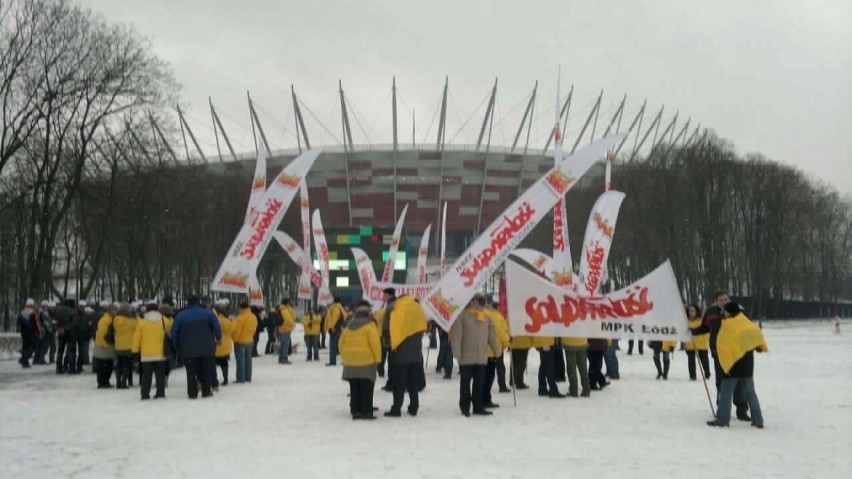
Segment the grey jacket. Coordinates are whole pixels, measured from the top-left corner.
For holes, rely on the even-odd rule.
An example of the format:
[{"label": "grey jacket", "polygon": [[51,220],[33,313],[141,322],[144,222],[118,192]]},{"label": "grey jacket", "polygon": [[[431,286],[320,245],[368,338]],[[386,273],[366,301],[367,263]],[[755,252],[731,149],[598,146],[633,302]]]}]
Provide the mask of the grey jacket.
[{"label": "grey jacket", "polygon": [[449,334],[453,356],[458,362],[460,366],[471,365],[485,365],[488,360],[489,344],[495,352],[501,349],[496,337],[495,331],[491,321],[486,317],[482,320],[476,319],[481,310],[475,309],[466,309],[458,318],[451,328]]}]

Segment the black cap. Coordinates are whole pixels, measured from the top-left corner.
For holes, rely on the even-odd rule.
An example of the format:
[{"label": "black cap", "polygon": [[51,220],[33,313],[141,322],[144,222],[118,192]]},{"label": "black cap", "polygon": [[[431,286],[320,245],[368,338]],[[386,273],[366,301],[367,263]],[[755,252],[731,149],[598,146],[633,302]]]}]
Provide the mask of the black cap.
[{"label": "black cap", "polygon": [[729,303],[725,305],[723,309],[731,315],[736,315],[744,311],[744,310],[741,305],[735,302],[729,302]]},{"label": "black cap", "polygon": [[385,288],[383,291],[384,294],[388,294],[392,296],[395,296],[395,290],[396,289],[388,287],[390,288]]}]

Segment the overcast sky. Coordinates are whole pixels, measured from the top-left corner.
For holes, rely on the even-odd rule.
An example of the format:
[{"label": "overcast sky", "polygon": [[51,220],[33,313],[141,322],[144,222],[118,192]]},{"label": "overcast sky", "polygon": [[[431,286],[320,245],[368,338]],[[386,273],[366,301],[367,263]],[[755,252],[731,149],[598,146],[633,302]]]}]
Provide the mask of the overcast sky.
[{"label": "overcast sky", "polygon": [[600,123],[612,113],[626,92],[627,104],[622,129],[647,97],[646,125],[664,103],[664,127],[677,110],[681,127],[688,116],[733,142],[740,153],[761,152],[775,160],[791,164],[851,195],[852,189],[852,0],[693,1],[689,0],[621,1],[511,1],[243,0],[81,0],[111,20],[130,23],[150,40],[156,53],[171,64],[182,87],[181,101],[208,157],[216,154],[207,99],[210,95],[238,152],[252,149],[246,94],[250,90],[273,148],[296,147],[289,84],[325,128],[304,111],[313,144],[330,144],[342,137],[336,82],[340,79],[355,115],[351,120],[355,143],[390,143],[390,82],[396,75],[400,110],[400,141],[410,142],[413,109],[417,141],[434,142],[437,134],[434,118],[445,76],[449,76],[448,140],[458,143],[475,143],[486,99],[496,76],[499,80],[493,142],[510,144],[536,79],[539,89],[531,146],[542,146],[552,121],[557,69],[561,64],[563,97],[573,83],[576,96],[568,128],[576,133],[600,90],[604,90]]}]

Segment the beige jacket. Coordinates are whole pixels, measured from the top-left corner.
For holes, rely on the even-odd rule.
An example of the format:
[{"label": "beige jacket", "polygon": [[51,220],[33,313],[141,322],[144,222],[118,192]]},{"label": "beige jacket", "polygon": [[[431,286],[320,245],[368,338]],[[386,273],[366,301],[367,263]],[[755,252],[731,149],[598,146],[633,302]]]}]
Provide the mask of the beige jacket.
[{"label": "beige jacket", "polygon": [[487,314],[481,309],[468,308],[460,315],[451,328],[449,334],[453,356],[458,362],[460,366],[471,365],[486,365],[489,355],[489,346],[495,351],[500,350],[500,346],[497,340],[494,327]]}]

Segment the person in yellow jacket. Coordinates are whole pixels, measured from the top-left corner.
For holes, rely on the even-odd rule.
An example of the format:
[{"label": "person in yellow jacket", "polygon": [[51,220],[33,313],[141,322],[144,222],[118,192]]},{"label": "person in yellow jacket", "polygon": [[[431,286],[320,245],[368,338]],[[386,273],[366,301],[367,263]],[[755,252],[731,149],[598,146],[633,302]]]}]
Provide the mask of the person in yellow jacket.
[{"label": "person in yellow jacket", "polygon": [[[217,300],[213,308],[221,329],[222,335],[221,341],[217,346],[214,354],[215,358],[215,363],[221,370],[223,377],[222,386],[229,385],[229,362],[231,354],[233,350],[233,340],[232,336],[235,326],[235,321],[231,319],[227,316],[227,305],[225,300]],[[219,386],[218,374],[214,371],[212,385],[213,392],[218,392]]]},{"label": "person in yellow jacket", "polygon": [[134,354],[140,355],[142,370],[140,381],[141,400],[149,400],[152,381],[152,374],[156,378],[156,390],[154,398],[165,398],[165,375],[168,356],[164,343],[170,332],[170,328],[167,326],[165,318],[158,310],[160,305],[155,300],[145,306],[146,311],[136,328],[132,338],[132,345],[131,349]]},{"label": "person in yellow jacket", "polygon": [[731,301],[723,307],[723,317],[716,341],[716,352],[723,375],[716,419],[706,422],[710,426],[725,427],[729,426],[733,398],[736,387],[741,386],[751,412],[751,425],[762,430],[765,422],[755,389],[753,377],[754,371],[754,352],[769,352],[768,346],[761,329],[748,318],[740,305]]},{"label": "person in yellow jacket", "polygon": [[533,344],[539,353],[540,359],[540,363],[538,377],[538,395],[553,398],[563,398],[567,396],[559,392],[556,381],[556,341],[554,337],[548,337],[538,336],[533,338]]},{"label": "person in yellow jacket", "polygon": [[279,346],[278,359],[278,364],[292,364],[289,360],[289,354],[291,339],[291,334],[295,326],[296,317],[295,316],[295,310],[291,307],[289,298],[284,298],[278,308],[278,312],[282,322],[278,325],[277,332]]},{"label": "person in yellow jacket", "polygon": [[507,386],[505,380],[505,365],[503,355],[503,351],[510,345],[510,339],[507,322],[500,312],[496,308],[494,304],[486,306],[484,311],[491,322],[494,329],[497,341],[500,347],[500,351],[493,351],[489,345],[489,355],[485,373],[484,395],[486,407],[494,407],[491,392],[495,379],[497,380],[500,393],[512,392]]},{"label": "person in yellow jacket", "polygon": [[240,311],[236,318],[232,336],[234,343],[234,350],[236,361],[236,384],[251,382],[252,378],[252,350],[254,343],[254,336],[258,326],[258,318],[251,310],[248,303],[239,304]]},{"label": "person in yellow jacket", "polygon": [[529,386],[525,384],[524,375],[526,370],[529,350],[533,347],[533,338],[529,336],[514,336],[510,338],[510,343],[509,347],[512,355],[512,368],[510,380],[510,385],[514,385],[519,390],[529,389]]},{"label": "person in yellow jacket", "polygon": [[[566,368],[566,373],[569,384],[568,397],[590,397],[590,391],[591,391],[587,365],[587,358],[588,340],[584,337],[562,337],[561,339],[565,356]],[[579,375],[579,384],[582,388],[578,395],[578,373]]]},{"label": "person in yellow jacket", "polygon": [[336,366],[337,362],[338,349],[337,346],[342,328],[344,324],[346,316],[346,312],[341,299],[336,296],[325,317],[325,330],[329,335],[329,362],[325,366]]},{"label": "person in yellow jacket", "polygon": [[[171,339],[171,332],[174,321],[174,316],[175,314],[173,306],[173,300],[167,297],[161,305],[160,303],[158,311],[164,318],[167,331],[169,332],[169,336]],[[175,349],[175,345],[172,343],[171,357],[167,359],[166,363],[165,378],[165,386],[168,387],[170,372],[177,360],[177,352]]]},{"label": "person in yellow jacket", "polygon": [[[694,335],[692,340],[683,346],[686,351],[688,362],[688,369],[690,380],[697,380],[696,369],[696,355],[698,356],[703,375],[708,380],[711,376],[708,353],[710,333],[709,332],[702,334]],[[702,325],[703,319],[701,309],[695,304],[690,304],[687,309],[688,326],[690,330],[698,328]]]},{"label": "person in yellow jacket", "polygon": [[381,359],[381,343],[378,327],[371,317],[371,307],[369,302],[363,300],[358,302],[350,320],[347,321],[341,333],[338,345],[343,365],[342,379],[348,381],[350,386],[350,412],[353,419],[371,420],[376,418],[373,414],[373,398],[378,364]]},{"label": "person in yellow jacket", "polygon": [[114,318],[113,325],[115,333],[115,351],[117,359],[116,376],[117,384],[116,389],[126,389],[133,386],[132,369],[132,344],[133,338],[138,322],[136,315],[132,312],[129,304],[125,303],[121,303]]},{"label": "person in yellow jacket", "polygon": [[114,321],[115,315],[118,310],[118,304],[111,304],[106,310],[99,320],[96,326],[95,341],[93,352],[93,361],[97,379],[97,389],[113,388],[109,381],[112,375],[115,360],[114,335],[114,330],[107,339],[108,334],[114,326]]},{"label": "person in yellow jacket", "polygon": [[307,361],[319,361],[319,337],[323,319],[318,307],[314,307],[300,319],[304,330],[304,339],[307,352]]},{"label": "person in yellow jacket", "polygon": [[[654,351],[653,360],[658,373],[656,379],[660,379],[667,380],[670,367],[670,354],[675,350],[677,343],[676,341],[650,341],[648,344],[650,348]],[[661,364],[661,355],[662,357],[662,367]]]},{"label": "person in yellow jacket", "polygon": [[387,329],[392,359],[389,363],[391,371],[389,377],[393,394],[393,404],[390,410],[384,413],[388,417],[400,417],[404,398],[406,391],[409,396],[408,414],[416,417],[419,407],[419,391],[425,388],[425,375],[423,370],[422,339],[427,327],[427,320],[424,310],[414,296],[404,295],[394,300],[392,310],[384,325]]}]

